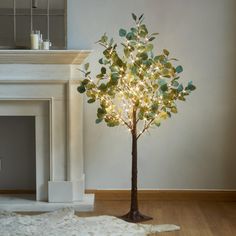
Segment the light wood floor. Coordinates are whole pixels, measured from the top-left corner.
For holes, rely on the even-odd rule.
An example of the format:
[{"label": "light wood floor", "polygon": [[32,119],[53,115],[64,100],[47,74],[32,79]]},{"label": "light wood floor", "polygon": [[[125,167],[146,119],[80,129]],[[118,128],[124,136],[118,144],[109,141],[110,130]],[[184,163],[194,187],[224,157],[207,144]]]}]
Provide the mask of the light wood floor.
[{"label": "light wood floor", "polygon": [[[155,234],[159,236],[236,236],[236,202],[204,202],[182,201],[140,201],[140,208],[141,212],[154,218],[155,219],[146,223],[159,224],[171,223],[181,226],[181,231]],[[129,207],[129,201],[104,201],[98,200],[95,204],[95,211],[88,213],[78,213],[79,216],[90,216],[107,214],[110,215],[119,216],[125,214]]]}]

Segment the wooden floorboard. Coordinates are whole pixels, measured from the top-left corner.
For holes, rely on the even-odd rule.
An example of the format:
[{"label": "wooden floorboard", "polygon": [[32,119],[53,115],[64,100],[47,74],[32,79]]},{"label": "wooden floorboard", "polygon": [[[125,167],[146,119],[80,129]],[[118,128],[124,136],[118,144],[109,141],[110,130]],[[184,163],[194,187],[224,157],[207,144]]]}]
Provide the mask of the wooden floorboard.
[{"label": "wooden floorboard", "polygon": [[[164,236],[236,236],[236,202],[217,202],[183,201],[140,201],[140,208],[141,212],[154,218],[152,221],[146,222],[153,224],[167,224],[169,223],[181,226],[181,230],[177,232],[161,233],[155,235]],[[104,214],[118,216],[125,214],[129,207],[129,201],[105,201],[97,200],[95,203],[95,208],[94,212],[76,213],[80,216],[87,216],[102,215]]]}]

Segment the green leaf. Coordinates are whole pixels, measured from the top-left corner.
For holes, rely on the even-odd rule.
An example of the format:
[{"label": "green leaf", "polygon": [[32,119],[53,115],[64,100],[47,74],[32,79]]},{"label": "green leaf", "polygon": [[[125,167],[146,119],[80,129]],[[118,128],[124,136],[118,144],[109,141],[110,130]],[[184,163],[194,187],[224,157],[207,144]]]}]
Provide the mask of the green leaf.
[{"label": "green leaf", "polygon": [[104,74],[106,74],[106,68],[104,67],[101,68],[101,73]]},{"label": "green leaf", "polygon": [[89,79],[85,79],[81,82],[83,86],[87,85],[90,81]]},{"label": "green leaf", "polygon": [[149,42],[154,40],[156,38],[154,37],[150,37],[148,40]]},{"label": "green leaf", "polygon": [[146,49],[146,51],[152,51],[153,49],[153,44],[147,44]]},{"label": "green leaf", "polygon": [[147,66],[148,67],[150,67],[152,64],[152,60],[150,59],[143,61],[143,64]]},{"label": "green leaf", "polygon": [[161,124],[160,121],[156,121],[154,122],[157,127],[160,127]]},{"label": "green leaf", "polygon": [[137,29],[133,27],[130,29],[133,33],[137,33]]},{"label": "green leaf", "polygon": [[155,112],[158,110],[159,104],[158,103],[154,103],[153,105],[152,103],[151,109],[154,113]]},{"label": "green leaf", "polygon": [[140,21],[143,17],[144,15],[145,14],[141,14],[138,20]]},{"label": "green leaf", "polygon": [[179,85],[178,81],[174,80],[172,83],[172,86],[176,87],[180,86]]},{"label": "green leaf", "polygon": [[166,76],[169,75],[169,70],[165,68],[162,70],[161,69],[162,76]]},{"label": "green leaf", "polygon": [[167,83],[165,84],[164,84],[159,88],[164,92],[168,90],[168,87]]},{"label": "green leaf", "polygon": [[128,57],[129,59],[130,53],[130,52],[128,48],[126,48],[128,47],[124,48],[124,53],[127,59]]},{"label": "green leaf", "polygon": [[77,89],[79,93],[84,93],[86,90],[83,84],[81,84]]},{"label": "green leaf", "polygon": [[121,37],[125,37],[127,32],[126,31],[125,29],[120,29],[119,32],[119,36]]},{"label": "green leaf", "polygon": [[126,36],[127,40],[132,40],[134,36],[133,32],[129,32]]},{"label": "green leaf", "polygon": [[84,64],[84,68],[86,72],[89,68],[89,63],[85,63],[87,64]]},{"label": "green leaf", "polygon": [[97,110],[97,117],[101,119],[103,119],[106,113],[106,110],[104,108],[100,108],[100,106]]},{"label": "green leaf", "polygon": [[177,113],[178,112],[176,107],[171,107],[171,112],[173,113]]},{"label": "green leaf", "polygon": [[167,49],[163,49],[163,51],[164,55],[168,56],[169,55],[169,51]]},{"label": "green leaf", "polygon": [[90,70],[89,72],[87,72],[85,73],[85,77],[88,77],[89,74],[91,74]]},{"label": "green leaf", "polygon": [[96,78],[101,79],[103,79],[104,74],[103,76],[103,74],[100,74],[96,75]]},{"label": "green leaf", "polygon": [[183,85],[181,83],[178,87],[178,92],[182,92],[183,90]]},{"label": "green leaf", "polygon": [[132,17],[135,22],[137,20],[137,16],[133,13],[132,12]]},{"label": "green leaf", "polygon": [[102,91],[106,91],[107,87],[106,84],[103,83],[97,88]]},{"label": "green leaf", "polygon": [[111,37],[109,44],[109,46],[112,46],[113,42],[114,44],[114,39],[112,38]]},{"label": "green leaf", "polygon": [[106,33],[101,37],[100,42],[102,43],[106,43],[108,39],[107,35],[106,34]]},{"label": "green leaf", "polygon": [[189,85],[185,88],[191,91],[195,90],[196,88],[197,87],[193,85],[191,80],[188,84]]},{"label": "green leaf", "polygon": [[166,80],[164,79],[159,79],[158,82],[159,85],[161,86],[165,84],[166,84]]},{"label": "green leaf", "polygon": [[94,103],[96,100],[93,98],[90,99],[86,102],[90,103]]},{"label": "green leaf", "polygon": [[143,112],[139,112],[138,114],[138,118],[141,120],[143,120],[144,117],[143,114],[144,116]]},{"label": "green leaf", "polygon": [[168,62],[165,64],[165,66],[166,68],[171,69],[172,68],[172,64]]},{"label": "green leaf", "polygon": [[143,60],[147,60],[148,58],[148,54],[144,52],[144,53],[137,54],[137,56],[141,58]]},{"label": "green leaf", "polygon": [[108,59],[112,58],[111,57],[110,53],[110,49],[107,49],[103,51],[104,56]]},{"label": "green leaf", "polygon": [[96,87],[97,86],[93,83],[88,83],[90,84],[86,84],[88,85],[86,86],[88,90],[90,90]]},{"label": "green leaf", "polygon": [[186,101],[186,100],[183,95],[177,98],[182,101]]},{"label": "green leaf", "polygon": [[96,125],[97,124],[101,123],[103,120],[102,118],[97,118],[99,119],[96,119],[95,123],[96,121]]},{"label": "green leaf", "polygon": [[140,36],[142,37],[146,37],[147,33],[148,35],[148,29],[147,31],[146,24],[145,26],[144,24],[140,26]]},{"label": "green leaf", "polygon": [[117,84],[119,78],[119,74],[117,73],[112,73],[111,76],[111,83],[115,85]]},{"label": "green leaf", "polygon": [[175,68],[175,69],[177,73],[181,73],[183,71],[183,67],[180,65]]},{"label": "green leaf", "polygon": [[100,58],[99,61],[100,64],[103,64],[103,58]]},{"label": "green leaf", "polygon": [[159,56],[155,56],[154,59],[155,62],[161,62],[165,59],[164,56],[165,55],[157,55]]}]

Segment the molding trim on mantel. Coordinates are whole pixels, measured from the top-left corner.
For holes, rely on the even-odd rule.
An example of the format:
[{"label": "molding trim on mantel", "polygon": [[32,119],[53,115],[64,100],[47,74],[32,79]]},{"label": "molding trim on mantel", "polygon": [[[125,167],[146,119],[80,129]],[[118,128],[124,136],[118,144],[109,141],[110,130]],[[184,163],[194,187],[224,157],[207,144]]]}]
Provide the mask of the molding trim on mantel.
[{"label": "molding trim on mantel", "polygon": [[[143,200],[154,201],[156,200],[161,201],[170,201],[168,200],[177,201],[226,201],[230,202],[232,201],[236,201],[236,190],[138,190],[138,196],[139,200]],[[96,200],[112,200],[123,201],[130,200],[130,190],[97,190],[89,189],[84,192],[91,193],[95,194]]]},{"label": "molding trim on mantel", "polygon": [[45,80],[0,80],[0,84],[68,84],[66,83],[75,84],[79,84],[80,82],[80,80],[47,80],[43,79]]},{"label": "molding trim on mantel", "polygon": [[91,53],[91,50],[0,50],[0,64],[70,64],[70,65],[74,64],[78,65],[82,63],[87,56]]}]

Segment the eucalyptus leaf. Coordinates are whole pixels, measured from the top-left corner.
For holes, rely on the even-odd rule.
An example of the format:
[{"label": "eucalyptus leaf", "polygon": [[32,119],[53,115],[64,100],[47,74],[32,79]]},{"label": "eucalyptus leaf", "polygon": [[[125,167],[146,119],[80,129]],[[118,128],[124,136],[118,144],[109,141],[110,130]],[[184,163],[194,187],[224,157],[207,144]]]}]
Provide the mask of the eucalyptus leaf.
[{"label": "eucalyptus leaf", "polygon": [[120,29],[119,32],[119,36],[124,37],[125,37],[127,32],[126,31],[125,29]]},{"label": "eucalyptus leaf", "polygon": [[180,65],[175,68],[175,69],[177,73],[181,73],[183,71],[183,67]]},{"label": "eucalyptus leaf", "polygon": [[171,112],[173,113],[177,113],[178,112],[176,107],[171,107]]},{"label": "eucalyptus leaf", "polygon": [[81,84],[77,89],[79,93],[84,93],[86,90],[84,86],[84,85]]},{"label": "eucalyptus leaf", "polygon": [[102,43],[106,43],[108,39],[107,35],[106,34],[106,33],[101,37],[100,42]]},{"label": "eucalyptus leaf", "polygon": [[97,118],[99,119],[96,119],[95,123],[96,121],[96,125],[97,124],[101,123],[103,120],[102,118]]},{"label": "eucalyptus leaf", "polygon": [[148,40],[149,42],[154,40],[156,38],[154,37],[150,37]]},{"label": "eucalyptus leaf", "polygon": [[129,32],[129,34],[128,32],[126,36],[127,40],[132,40],[134,36],[133,32]]},{"label": "eucalyptus leaf", "polygon": [[84,68],[86,72],[89,68],[89,63],[85,63],[87,64],[84,64]]},{"label": "eucalyptus leaf", "polygon": [[181,83],[178,87],[178,92],[182,92],[183,90],[183,85]]},{"label": "eucalyptus leaf", "polygon": [[135,22],[137,20],[137,16],[133,13],[132,12],[132,17]]},{"label": "eucalyptus leaf", "polygon": [[152,51],[153,49],[153,44],[147,44],[146,49],[146,51]]},{"label": "eucalyptus leaf", "polygon": [[164,92],[168,90],[168,85],[166,84],[162,84],[164,85],[161,85],[160,89]]},{"label": "eucalyptus leaf", "polygon": [[99,61],[100,64],[103,64],[103,58],[100,58]]},{"label": "eucalyptus leaf", "polygon": [[89,79],[85,79],[80,83],[84,86],[86,85],[91,81]]},{"label": "eucalyptus leaf", "polygon": [[187,86],[186,89],[190,90],[191,91],[195,90],[196,88],[195,84],[194,86],[192,82],[193,81],[190,81]]},{"label": "eucalyptus leaf", "polygon": [[169,51],[167,49],[163,49],[163,53],[167,56],[169,55]]},{"label": "eucalyptus leaf", "polygon": [[91,72],[90,71],[85,73],[85,77],[88,77],[89,74],[90,76]]},{"label": "eucalyptus leaf", "polygon": [[144,15],[145,14],[141,14],[138,20],[140,21],[143,17]]},{"label": "eucalyptus leaf", "polygon": [[89,103],[94,103],[96,101],[95,98],[92,98],[87,101]]},{"label": "eucalyptus leaf", "polygon": [[99,87],[98,85],[98,89],[102,91],[106,91],[107,87],[106,84],[102,83]]},{"label": "eucalyptus leaf", "polygon": [[105,67],[101,67],[101,74],[106,74],[106,68]]},{"label": "eucalyptus leaf", "polygon": [[172,86],[176,87],[180,86],[179,85],[178,81],[174,80],[172,83]]}]

